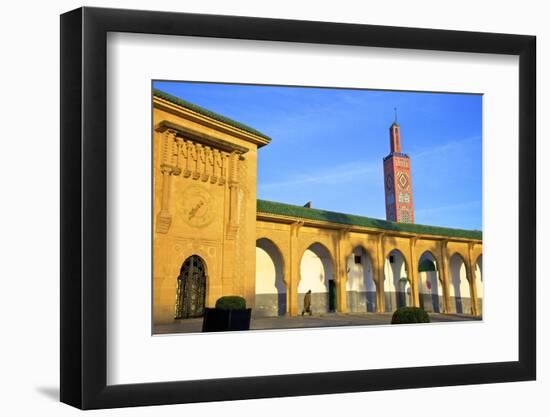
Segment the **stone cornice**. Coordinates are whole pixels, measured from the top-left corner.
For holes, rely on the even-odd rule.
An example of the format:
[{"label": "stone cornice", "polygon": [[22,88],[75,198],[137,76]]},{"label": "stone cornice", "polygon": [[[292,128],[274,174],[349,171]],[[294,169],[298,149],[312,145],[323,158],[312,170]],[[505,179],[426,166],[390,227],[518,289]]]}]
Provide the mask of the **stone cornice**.
[{"label": "stone cornice", "polygon": [[154,107],[164,110],[183,118],[213,129],[252,143],[257,145],[258,147],[262,147],[270,142],[270,140],[263,137],[244,130],[199,113],[185,107],[179,106],[169,101],[154,95],[153,102]]},{"label": "stone cornice", "polygon": [[245,154],[250,149],[222,139],[211,136],[206,134],[172,122],[164,120],[159,123],[154,127],[156,131],[161,132],[161,133],[167,130],[171,130],[175,131],[177,135],[185,139],[193,140],[195,142],[230,153],[235,152],[238,154]]},{"label": "stone cornice", "polygon": [[360,226],[353,226],[325,221],[304,219],[291,216],[287,216],[261,212],[257,212],[257,220],[277,223],[292,224],[302,220],[304,227],[314,227],[337,230],[345,230],[351,232],[379,235],[384,235],[384,237],[393,237],[412,238],[424,240],[459,242],[477,244],[482,244],[482,240],[464,238],[456,237],[457,238],[441,235],[421,234],[415,233],[372,228]]}]

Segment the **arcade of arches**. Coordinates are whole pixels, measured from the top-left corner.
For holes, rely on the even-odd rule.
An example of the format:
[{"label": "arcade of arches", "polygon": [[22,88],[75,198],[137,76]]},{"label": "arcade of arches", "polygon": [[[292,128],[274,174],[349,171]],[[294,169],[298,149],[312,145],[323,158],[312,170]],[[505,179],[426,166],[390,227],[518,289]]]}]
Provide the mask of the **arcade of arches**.
[{"label": "arcade of arches", "polygon": [[421,306],[428,311],[481,315],[483,289],[481,232],[398,223],[259,200],[256,199],[258,150],[270,143],[270,138],[253,129],[156,90],[153,99],[153,175],[154,189],[153,212],[153,317],[154,323],[166,323],[178,319],[200,316],[205,307],[213,307],[220,296],[241,295],[257,316],[297,315],[301,313],[304,294],[311,289],[313,313],[332,312],[390,312],[403,305]]},{"label": "arcade of arches", "polygon": [[308,290],[312,290],[312,308],[314,313],[334,312],[391,312],[402,306],[420,306],[430,312],[481,315],[483,291],[481,269],[481,241],[395,233],[362,229],[323,222],[284,218],[273,214],[258,212],[257,217],[256,276],[256,314],[263,315],[299,314],[302,310],[303,296]]}]

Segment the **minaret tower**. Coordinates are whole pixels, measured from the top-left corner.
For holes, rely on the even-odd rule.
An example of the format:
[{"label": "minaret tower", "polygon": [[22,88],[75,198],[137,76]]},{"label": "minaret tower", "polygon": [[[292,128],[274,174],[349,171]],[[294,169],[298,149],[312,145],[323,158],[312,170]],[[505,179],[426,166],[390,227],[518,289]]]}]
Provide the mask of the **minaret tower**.
[{"label": "minaret tower", "polygon": [[386,210],[386,220],[405,223],[414,223],[414,211],[411,174],[410,169],[410,160],[409,156],[401,152],[401,146],[400,127],[397,122],[397,109],[395,109],[395,119],[389,129],[390,137],[390,154],[383,159],[384,165],[385,198]]}]

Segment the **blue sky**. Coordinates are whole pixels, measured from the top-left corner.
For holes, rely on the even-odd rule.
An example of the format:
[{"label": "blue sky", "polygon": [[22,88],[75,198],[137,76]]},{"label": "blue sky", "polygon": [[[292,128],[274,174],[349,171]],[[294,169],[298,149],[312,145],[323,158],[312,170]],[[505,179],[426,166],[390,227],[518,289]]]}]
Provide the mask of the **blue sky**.
[{"label": "blue sky", "polygon": [[385,219],[383,167],[382,160],[389,152],[389,127],[393,121],[396,106],[401,130],[402,151],[410,156],[411,164],[416,223],[482,230],[482,96],[477,95],[292,87],[285,87],[156,81],[154,87],[248,125],[270,136],[273,141],[258,151],[258,198],[299,205],[311,201],[314,208]]}]

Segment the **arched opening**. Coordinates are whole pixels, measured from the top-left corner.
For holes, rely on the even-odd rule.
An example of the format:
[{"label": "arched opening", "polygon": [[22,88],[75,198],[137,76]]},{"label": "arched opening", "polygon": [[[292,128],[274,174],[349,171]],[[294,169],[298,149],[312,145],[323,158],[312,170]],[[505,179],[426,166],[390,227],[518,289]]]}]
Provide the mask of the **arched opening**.
[{"label": "arched opening", "polygon": [[479,311],[480,315],[482,315],[483,295],[484,288],[483,287],[482,261],[482,255],[479,255],[476,261],[475,270],[475,276],[476,280],[475,280],[477,292]]},{"label": "arched opening", "polygon": [[184,261],[177,279],[177,287],[175,313],[175,318],[180,319],[204,316],[204,312],[206,292],[206,281],[207,277],[206,264],[200,256],[196,255],[192,255]]},{"label": "arched opening", "polygon": [[372,264],[371,259],[367,251],[361,246],[356,246],[353,250],[350,256],[348,256],[346,265],[347,277],[346,289],[348,310],[351,312],[376,312],[376,286],[374,281]]},{"label": "arched opening", "polygon": [[256,284],[255,305],[254,314],[257,316],[278,316],[285,315],[287,310],[287,301],[286,286],[284,280],[284,270],[283,259],[280,251],[276,245],[269,239],[263,238],[256,241]]},{"label": "arched opening", "polygon": [[311,289],[311,309],[313,313],[320,313],[336,311],[336,286],[333,277],[333,264],[331,255],[327,248],[319,243],[314,243],[307,248],[303,254],[300,265],[300,279],[298,287],[298,305],[299,311],[303,311],[304,295]]},{"label": "arched opening", "polygon": [[469,283],[467,278],[466,265],[462,256],[456,253],[450,258],[449,264],[450,278],[450,292],[449,290],[451,301],[451,313],[467,314],[471,314],[471,309],[470,290]]},{"label": "arched opening", "polygon": [[404,256],[399,250],[395,249],[390,251],[385,260],[384,274],[385,284],[385,299],[386,311],[391,312],[401,307],[412,305],[411,292],[410,284],[408,279],[407,266]]},{"label": "arched opening", "polygon": [[429,312],[440,312],[443,304],[443,292],[439,277],[437,261],[431,252],[427,251],[420,256],[418,265],[419,295],[420,307]]}]

